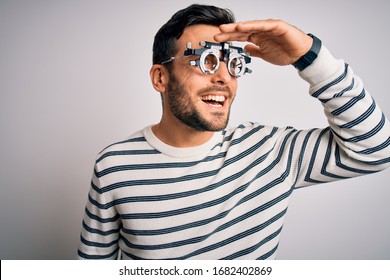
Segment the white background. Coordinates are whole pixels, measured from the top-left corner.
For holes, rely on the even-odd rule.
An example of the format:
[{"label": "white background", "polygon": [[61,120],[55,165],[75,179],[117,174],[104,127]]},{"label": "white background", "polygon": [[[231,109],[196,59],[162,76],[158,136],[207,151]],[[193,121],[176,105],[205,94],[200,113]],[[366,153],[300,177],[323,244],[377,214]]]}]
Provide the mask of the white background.
[{"label": "white background", "polygon": [[[161,114],[161,102],[159,94],[154,91],[149,80],[153,38],[158,29],[178,10],[189,5],[193,1],[126,1],[80,0],[56,1],[0,0],[0,255],[1,259],[75,259],[81,223],[95,157],[105,146],[122,139],[145,126],[159,121]],[[389,181],[390,169],[378,174],[298,190],[293,194],[279,248],[277,259],[390,259],[390,192]],[[345,59],[363,80],[367,89],[374,97],[384,112],[390,114],[389,90],[386,84],[389,80],[389,14],[390,2],[386,0],[356,1],[329,0],[219,1],[202,1],[198,2],[232,9],[238,21],[254,19],[281,18],[297,26],[304,31],[316,34],[336,57]],[[256,59],[251,65],[253,73],[242,78],[231,116],[231,126],[246,121],[255,121],[269,125],[285,126],[290,125],[299,129],[327,126],[319,102],[307,94],[308,85],[300,79],[293,67],[277,67]]]}]

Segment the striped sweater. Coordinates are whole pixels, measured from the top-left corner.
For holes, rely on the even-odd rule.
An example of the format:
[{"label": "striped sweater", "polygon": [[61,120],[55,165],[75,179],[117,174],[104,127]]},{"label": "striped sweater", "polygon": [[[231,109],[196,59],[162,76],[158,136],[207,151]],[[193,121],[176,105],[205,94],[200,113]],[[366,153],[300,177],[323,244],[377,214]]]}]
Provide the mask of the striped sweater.
[{"label": "striped sweater", "polygon": [[323,129],[297,130],[291,127],[279,128],[249,122],[217,133],[205,144],[190,148],[175,148],[162,143],[148,127],[134,134],[124,141],[108,146],[97,157],[83,222],[78,255],[80,259],[116,259],[120,251],[122,259],[274,259],[290,197],[295,188],[377,172],[388,166],[390,153],[389,140],[389,123],[376,103],[364,88],[362,82],[342,60],[336,60],[324,46],[317,59],[299,75],[310,84],[310,94],[322,102],[330,126]]}]

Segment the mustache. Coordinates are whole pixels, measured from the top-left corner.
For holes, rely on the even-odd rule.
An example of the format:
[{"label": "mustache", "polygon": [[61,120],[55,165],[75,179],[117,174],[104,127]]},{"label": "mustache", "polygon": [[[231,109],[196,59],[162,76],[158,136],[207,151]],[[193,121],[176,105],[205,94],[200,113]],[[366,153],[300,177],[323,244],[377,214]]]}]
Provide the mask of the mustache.
[{"label": "mustache", "polygon": [[230,87],[226,85],[222,86],[223,85],[214,85],[202,89],[197,93],[202,94],[204,94],[210,92],[224,92],[228,93],[228,94],[230,98],[233,94],[233,93]]}]

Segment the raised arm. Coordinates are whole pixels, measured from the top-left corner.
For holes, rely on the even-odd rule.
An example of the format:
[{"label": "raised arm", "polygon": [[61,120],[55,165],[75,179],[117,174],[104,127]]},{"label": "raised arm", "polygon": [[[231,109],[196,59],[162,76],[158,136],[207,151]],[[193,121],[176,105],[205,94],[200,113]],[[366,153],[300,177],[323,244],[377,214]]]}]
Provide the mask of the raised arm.
[{"label": "raised arm", "polygon": [[[335,59],[325,46],[321,46],[317,57],[309,67],[297,73],[310,84],[309,94],[321,101],[329,124],[328,128],[300,131],[295,144],[300,153],[295,155],[297,176],[296,187],[347,178],[379,171],[389,166],[390,160],[390,125],[384,114],[371,96],[364,87],[362,80],[354,74],[352,68],[341,59]],[[295,27],[283,21],[277,20],[257,20],[220,26],[221,33],[215,36],[216,41],[246,41],[250,43],[245,48],[252,56],[257,57],[276,65],[289,65],[294,63],[307,53],[312,46],[313,39]]]}]

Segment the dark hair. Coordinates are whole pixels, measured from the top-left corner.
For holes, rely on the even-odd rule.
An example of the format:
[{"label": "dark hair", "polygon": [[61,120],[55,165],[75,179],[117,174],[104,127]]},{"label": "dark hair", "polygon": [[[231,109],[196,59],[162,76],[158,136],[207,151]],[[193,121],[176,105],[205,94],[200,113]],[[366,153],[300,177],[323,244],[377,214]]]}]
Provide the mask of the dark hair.
[{"label": "dark hair", "polygon": [[176,42],[181,36],[185,28],[192,25],[201,24],[207,24],[215,26],[218,26],[222,24],[232,23],[236,21],[233,14],[230,10],[219,8],[214,6],[194,4],[175,13],[169,21],[163,25],[155,35],[153,47],[153,64],[159,64],[171,58],[176,52]]}]

